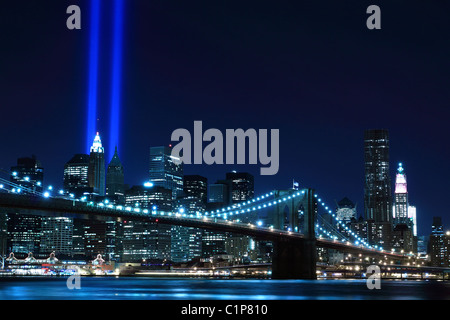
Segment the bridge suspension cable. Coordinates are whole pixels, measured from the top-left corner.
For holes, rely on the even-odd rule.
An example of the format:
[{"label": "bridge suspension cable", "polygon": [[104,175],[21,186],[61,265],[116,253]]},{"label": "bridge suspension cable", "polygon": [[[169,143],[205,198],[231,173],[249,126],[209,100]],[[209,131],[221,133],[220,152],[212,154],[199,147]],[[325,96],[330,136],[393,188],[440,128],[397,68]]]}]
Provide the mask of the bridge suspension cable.
[{"label": "bridge suspension cable", "polygon": [[349,235],[353,237],[357,242],[357,246],[358,244],[362,244],[365,246],[369,248],[373,248],[378,249],[378,247],[376,246],[370,246],[365,240],[360,237],[350,229],[340,220],[339,220],[329,207],[326,204],[318,195],[318,194],[313,195],[317,198],[317,202],[323,207],[328,214],[330,214],[333,219],[341,226],[342,226],[343,230],[347,231]]},{"label": "bridge suspension cable", "polygon": [[0,178],[0,189],[5,189],[4,187],[5,185],[11,187],[12,189],[7,191],[21,193],[22,191],[26,191],[27,193],[36,194],[34,195],[44,196],[44,193],[39,192],[33,189],[26,187],[23,186],[10,181],[2,178]]},{"label": "bridge suspension cable", "polygon": [[[305,193],[305,190],[299,191],[297,190],[291,194],[280,198],[270,199],[274,194],[273,192],[266,193],[245,202],[218,209],[205,212],[185,213],[176,212],[166,213],[168,215],[197,218],[218,218],[229,222],[229,217],[257,212],[276,205],[292,200],[292,199]],[[346,232],[349,236],[345,236],[337,227],[330,223],[322,216],[318,214],[316,227],[316,232],[323,234],[333,240],[340,240],[345,242],[349,241],[349,237],[355,238],[355,245],[363,245],[369,248],[382,249],[376,246],[372,247],[363,239],[362,239],[340,220],[336,216],[320,197],[317,193],[313,196],[317,199],[317,203],[335,220],[337,225],[342,227],[342,230]],[[0,190],[3,189],[13,193],[27,193],[48,198],[53,197],[50,192],[39,192],[34,189],[28,188],[2,178],[0,178]],[[153,207],[152,214],[158,213],[164,215],[164,211],[157,211]],[[10,174],[10,173],[0,167],[0,173]],[[125,205],[126,211],[135,210]],[[4,188],[5,185],[10,187],[11,191]],[[124,206],[115,206],[120,210]],[[151,212],[148,209],[143,211]],[[112,207],[111,203],[108,207]]]}]

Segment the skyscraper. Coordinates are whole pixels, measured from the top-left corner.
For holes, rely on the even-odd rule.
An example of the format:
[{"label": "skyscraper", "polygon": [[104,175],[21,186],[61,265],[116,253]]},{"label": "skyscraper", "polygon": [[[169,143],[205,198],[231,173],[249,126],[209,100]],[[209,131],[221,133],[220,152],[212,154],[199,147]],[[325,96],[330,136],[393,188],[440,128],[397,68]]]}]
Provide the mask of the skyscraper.
[{"label": "skyscraper", "polygon": [[41,231],[41,222],[42,218],[39,216],[27,215],[23,215],[16,213],[8,214],[7,229],[8,227],[8,251],[16,253],[27,254],[31,252],[36,255],[40,253]]},{"label": "skyscraper", "polygon": [[202,255],[202,230],[198,228],[187,227],[177,226],[172,226],[171,231],[171,260],[175,262],[187,262]]},{"label": "skyscraper", "polygon": [[49,254],[54,251],[57,254],[63,254],[67,256],[72,254],[73,242],[73,219],[65,217],[43,217],[41,225],[42,232],[41,236],[40,251],[41,254]]},{"label": "skyscraper", "polygon": [[184,179],[184,186],[183,184],[184,195],[189,198],[193,197],[199,199],[202,203],[206,204],[208,200],[207,195],[207,178],[199,175],[185,175],[183,179]]},{"label": "skyscraper", "polygon": [[413,234],[416,238],[417,236],[417,211],[415,206],[411,205],[409,205],[408,208],[408,218],[413,227],[412,226]]},{"label": "skyscraper", "polygon": [[237,172],[233,171],[226,174],[226,180],[230,180],[232,184],[232,203],[239,203],[247,201],[253,199],[254,195],[254,177],[250,173],[244,172]]},{"label": "skyscraper", "polygon": [[110,200],[114,201],[118,203],[124,203],[125,200],[124,171],[122,164],[118,156],[117,147],[116,147],[114,155],[108,166],[106,176],[106,194]]},{"label": "skyscraper", "polygon": [[11,176],[10,181],[16,184],[21,187],[19,192],[25,193],[42,192],[43,186],[44,170],[40,162],[35,158],[37,157],[33,155],[30,159],[30,157],[18,158],[16,166],[11,167]]},{"label": "skyscraper", "polygon": [[84,253],[87,259],[92,260],[99,254],[106,257],[107,251],[107,243],[106,239],[107,229],[107,225],[105,221],[88,220],[87,219],[83,225],[84,231]]},{"label": "skyscraper", "polygon": [[[215,183],[209,185],[208,190],[208,204],[209,210],[227,206],[232,203],[232,184],[230,180],[219,180]],[[212,204],[218,204],[216,205],[210,205]]]},{"label": "skyscraper", "polygon": [[[171,255],[171,226],[143,221],[128,220],[128,218],[123,224],[122,259],[125,262],[132,262],[141,261],[144,259],[170,259]],[[147,184],[143,186],[134,186],[125,192],[125,201],[127,206],[136,207],[144,209],[163,211],[172,211],[172,190],[159,186],[154,186]]]},{"label": "skyscraper", "polygon": [[125,220],[123,223],[123,241],[122,262],[141,262],[145,259],[171,259],[171,226],[143,221]]},{"label": "skyscraper", "polygon": [[343,198],[343,199],[338,202],[337,203],[336,214],[336,218],[341,221],[348,223],[352,220],[352,218],[356,219],[356,206],[351,200],[346,197]]},{"label": "skyscraper", "polygon": [[[177,226],[172,226],[171,231],[171,260],[175,262],[186,262],[201,256],[202,234],[202,230],[197,228]],[[194,214],[198,212],[203,212],[206,210],[207,196],[207,178],[197,175],[188,175],[184,177],[184,193],[183,197],[179,197],[174,203],[173,210],[179,213]]]},{"label": "skyscraper", "polygon": [[93,192],[101,196],[105,196],[105,159],[104,150],[103,146],[98,132],[90,149],[90,155],[88,171],[88,175],[89,187],[93,188]]},{"label": "skyscraper", "polygon": [[208,259],[218,254],[222,254],[226,252],[226,242],[229,237],[229,234],[225,232],[216,232],[207,230],[203,230],[202,239],[202,258]]},{"label": "skyscraper", "polygon": [[364,205],[365,219],[377,222],[392,222],[391,191],[391,184],[389,172],[389,135],[387,130],[367,130],[364,134],[364,149],[365,171]]},{"label": "skyscraper", "polygon": [[416,215],[416,208],[409,205],[406,175],[402,163],[399,163],[396,176],[394,196],[393,217],[394,227],[393,238],[393,247],[409,252],[417,250],[417,238]]},{"label": "skyscraper", "polygon": [[394,224],[408,224],[408,193],[407,188],[406,175],[402,166],[402,163],[399,163],[399,166],[397,170],[395,185],[395,201]]},{"label": "skyscraper", "polygon": [[[34,254],[39,254],[41,238],[41,216],[25,215],[14,213],[16,214],[8,214],[7,223],[7,231],[8,235],[7,244],[8,249],[12,252],[26,254],[30,252]],[[10,181],[16,184],[16,191],[22,193],[42,192],[43,188],[44,170],[40,162],[33,156],[30,158],[18,158],[16,166],[11,167],[11,176]]]},{"label": "skyscraper", "polygon": [[183,193],[183,163],[177,164],[171,153],[171,147],[150,147],[149,180],[156,186],[160,186],[172,190],[172,199],[174,200]]},{"label": "skyscraper", "polygon": [[156,210],[167,211],[165,212],[172,210],[172,190],[159,186],[134,186],[127,190],[125,194],[125,202],[127,206],[136,207],[143,209],[153,209],[153,206]]},{"label": "skyscraper", "polygon": [[203,212],[206,210],[207,198],[207,191],[208,187],[207,182],[207,178],[197,175],[187,175],[183,177],[184,183],[184,188],[183,186],[184,193],[182,198],[180,197],[176,200],[175,209],[183,208],[190,213]]},{"label": "skyscraper", "polygon": [[444,240],[444,233],[443,228],[442,221],[441,217],[433,217],[432,231],[430,237],[429,243],[430,249],[430,254],[431,266],[442,267],[446,264],[445,258],[446,254],[446,250]]},{"label": "skyscraper", "polygon": [[89,185],[88,177],[89,163],[89,155],[83,154],[76,154],[65,164],[64,169],[64,176],[63,181],[64,191],[73,194],[78,198],[82,196],[85,193],[92,193],[93,189]]}]

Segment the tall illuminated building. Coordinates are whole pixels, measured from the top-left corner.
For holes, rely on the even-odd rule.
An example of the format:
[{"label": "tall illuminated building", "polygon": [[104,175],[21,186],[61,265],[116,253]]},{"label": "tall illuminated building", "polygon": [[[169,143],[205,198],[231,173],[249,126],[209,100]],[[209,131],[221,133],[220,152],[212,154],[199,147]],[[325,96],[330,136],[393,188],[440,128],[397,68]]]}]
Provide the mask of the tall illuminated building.
[{"label": "tall illuminated building", "polygon": [[92,189],[89,185],[88,176],[88,172],[90,160],[89,155],[85,154],[76,154],[65,164],[64,169],[63,187],[65,192],[73,194],[78,198],[83,196],[84,193],[92,193]]},{"label": "tall illuminated building", "polygon": [[442,221],[442,217],[433,217],[432,229],[429,241],[430,253],[431,266],[439,267],[443,267],[446,265],[445,256],[446,256],[445,239]]},{"label": "tall illuminated building", "polygon": [[[17,253],[26,254],[30,252],[36,255],[40,253],[41,233],[41,223],[42,219],[40,216],[28,215],[24,215],[16,213],[7,214],[7,232],[8,236],[7,243],[8,251]],[[44,170],[40,162],[33,155],[32,157],[18,158],[16,166],[11,167],[11,176],[10,181],[16,185],[15,191],[21,193],[43,192],[43,188]]]},{"label": "tall illuminated building", "polygon": [[171,226],[143,221],[139,221],[127,219],[123,221],[123,230],[122,243],[123,249],[121,258],[122,262],[142,262],[145,260],[151,259],[170,260],[171,249],[170,245],[171,237]]},{"label": "tall illuminated building", "polygon": [[[208,185],[208,208],[209,206],[211,211],[216,205],[218,207],[216,209],[231,205],[232,203],[232,184],[230,180],[219,180],[212,184]],[[214,206],[211,204],[215,204]]]},{"label": "tall illuminated building", "polygon": [[104,221],[90,220],[86,220],[83,225],[83,229],[84,245],[84,254],[88,260],[93,260],[99,254],[106,257],[107,253],[107,243],[106,239],[107,229],[107,225]]},{"label": "tall illuminated building", "polygon": [[417,237],[417,211],[415,206],[409,205],[408,208],[408,218],[413,227],[413,235]]},{"label": "tall illuminated building", "polygon": [[190,227],[172,226],[171,231],[171,260],[175,262],[187,262],[202,255],[202,229]]},{"label": "tall illuminated building", "polygon": [[[202,230],[197,228],[178,226],[172,226],[171,231],[171,260],[175,262],[186,262],[201,256],[202,234]],[[207,178],[197,175],[185,175],[183,178],[184,182],[183,191],[184,189],[183,197],[178,197],[174,204],[173,209],[175,212],[189,214],[195,214],[199,212],[203,213],[206,209],[207,197]]]},{"label": "tall illuminated building", "polygon": [[73,219],[65,217],[43,217],[42,220],[41,227],[42,231],[41,235],[40,252],[42,254],[49,254],[54,251],[57,254],[55,255],[62,254],[67,256],[72,254],[73,242]]},{"label": "tall illuminated building", "polygon": [[393,243],[393,247],[401,249],[405,251],[417,251],[417,230],[416,211],[416,207],[409,205],[409,200],[406,174],[401,162],[399,164],[396,175],[394,196],[393,215],[394,220]]},{"label": "tall illuminated building", "polygon": [[16,213],[8,214],[7,228],[8,232],[8,237],[7,241],[8,251],[16,253],[27,254],[31,252],[36,255],[40,253],[41,231],[41,222],[42,218],[38,216],[27,215],[23,215]]},{"label": "tall illuminated building", "polygon": [[184,183],[183,188],[185,197],[199,199],[205,206],[208,200],[207,193],[208,186],[207,182],[207,178],[199,175],[184,175],[183,179]]},{"label": "tall illuminated building", "polygon": [[134,186],[127,190],[125,194],[125,202],[127,206],[133,207],[137,207],[141,209],[168,211],[172,210],[172,191],[163,187],[159,186],[155,186],[151,184],[146,184],[142,186]]},{"label": "tall illuminated building", "polygon": [[250,173],[244,172],[238,172],[234,171],[226,174],[226,180],[231,181],[232,186],[231,190],[232,196],[232,203],[239,203],[247,201],[253,199],[254,195],[254,177]]},{"label": "tall illuminated building", "polygon": [[122,164],[118,156],[117,148],[116,146],[115,152],[108,166],[106,176],[106,194],[110,201],[114,201],[118,203],[124,203],[125,199],[124,170]]},{"label": "tall illuminated building", "polygon": [[366,130],[364,134],[364,149],[365,171],[364,205],[365,219],[377,222],[392,222],[391,193],[391,182],[389,172],[389,135],[387,130]]},{"label": "tall illuminated building", "polygon": [[386,249],[390,249],[392,244],[392,233],[393,227],[392,206],[391,183],[389,168],[389,134],[387,130],[381,129],[367,130],[364,133],[364,150],[365,172],[364,199],[364,215],[365,219],[368,223],[368,241],[370,245],[376,245]]},{"label": "tall illuminated building", "polygon": [[[122,250],[122,262],[136,262],[149,259],[171,259],[171,226],[162,224],[143,221],[138,221],[131,219],[126,219],[123,221]],[[142,186],[134,186],[125,192],[125,198],[126,205],[135,208],[146,209],[150,211],[171,211],[172,207],[172,190],[159,186],[155,186],[151,183],[147,183]]]},{"label": "tall illuminated building", "polygon": [[[244,203],[254,198],[254,177],[250,173],[233,171],[226,173],[226,181],[230,181],[231,185],[231,202],[234,204]],[[244,236],[232,234],[227,238],[228,250],[232,250],[236,258],[242,258],[251,252],[254,252],[254,245],[255,241],[248,236]],[[243,223],[255,223],[258,219],[258,215],[256,211],[248,213],[241,218]]]},{"label": "tall illuminated building", "polygon": [[222,254],[226,252],[226,242],[229,237],[229,234],[225,232],[218,232],[203,230],[202,239],[202,244],[201,248],[202,250],[202,257],[206,259],[212,258],[215,255]]},{"label": "tall illuminated building", "polygon": [[98,132],[94,140],[93,144],[90,149],[90,155],[88,171],[88,175],[89,187],[93,188],[93,192],[101,196],[105,196],[105,158],[104,149]]},{"label": "tall illuminated building", "polygon": [[183,194],[183,164],[176,161],[180,159],[175,159],[171,154],[172,149],[169,147],[150,147],[149,180],[156,186],[161,186],[172,191],[172,199],[174,200]]},{"label": "tall illuminated building", "polygon": [[399,166],[397,170],[395,185],[395,207],[394,220],[394,224],[408,224],[408,196],[406,176],[402,163],[399,163]]},{"label": "tall illuminated building", "polygon": [[33,155],[32,157],[26,157],[17,159],[17,165],[11,168],[11,174],[10,181],[20,187],[15,189],[20,191],[18,192],[24,193],[43,192],[43,186],[44,170],[40,162],[35,158],[37,157]]}]

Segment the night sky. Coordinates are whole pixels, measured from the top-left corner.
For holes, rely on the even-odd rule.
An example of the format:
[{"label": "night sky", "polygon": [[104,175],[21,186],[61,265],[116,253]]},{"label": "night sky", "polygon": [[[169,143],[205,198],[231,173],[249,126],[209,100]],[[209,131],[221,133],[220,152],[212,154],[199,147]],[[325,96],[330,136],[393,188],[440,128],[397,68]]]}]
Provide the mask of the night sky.
[{"label": "night sky", "polygon": [[[419,234],[430,234],[432,216],[443,216],[445,228],[450,229],[448,201],[450,175],[449,160],[450,42],[448,37],[450,28],[450,3],[446,1],[230,1],[126,0],[124,42],[122,101],[119,154],[125,168],[125,181],[130,185],[141,184],[148,178],[149,146],[169,145],[171,134],[176,128],[185,128],[193,132],[193,120],[202,120],[204,129],[280,129],[280,170],[276,176],[259,176],[260,165],[185,166],[185,174],[202,174],[212,183],[231,170],[248,171],[255,175],[256,194],[291,186],[294,178],[304,187],[313,187],[330,205],[346,196],[357,203],[358,214],[363,215],[364,164],[363,135],[365,129],[389,129],[392,181],[394,185],[396,164],[402,162],[407,174],[410,204],[417,205]],[[89,1],[28,1],[3,2],[0,11],[0,98],[1,112],[0,139],[0,167],[9,170],[18,157],[36,155],[45,168],[45,183],[62,186],[63,166],[75,153],[85,153],[89,43]],[[104,145],[108,146],[111,75],[112,1],[103,0],[100,52],[99,120],[98,126]],[[66,29],[67,6],[77,4],[82,10],[82,30]],[[382,14],[382,30],[368,30],[366,8],[372,4],[380,5]]]}]

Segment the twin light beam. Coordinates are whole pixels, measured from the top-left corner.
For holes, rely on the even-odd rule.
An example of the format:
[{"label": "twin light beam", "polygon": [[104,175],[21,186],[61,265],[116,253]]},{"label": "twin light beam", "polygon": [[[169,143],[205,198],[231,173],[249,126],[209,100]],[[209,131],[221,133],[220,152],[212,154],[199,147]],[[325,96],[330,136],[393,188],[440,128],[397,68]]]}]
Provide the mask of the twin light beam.
[{"label": "twin light beam", "polygon": [[[120,107],[121,103],[122,51],[123,39],[123,18],[124,0],[114,0],[113,18],[114,20],[112,48],[112,74],[110,104],[109,143],[108,154],[110,160],[113,156],[115,147],[119,147]],[[99,62],[99,51],[101,0],[91,0],[91,11],[89,67],[89,73],[87,131],[87,139],[86,148],[89,154],[90,147],[97,131],[98,82]]]}]

